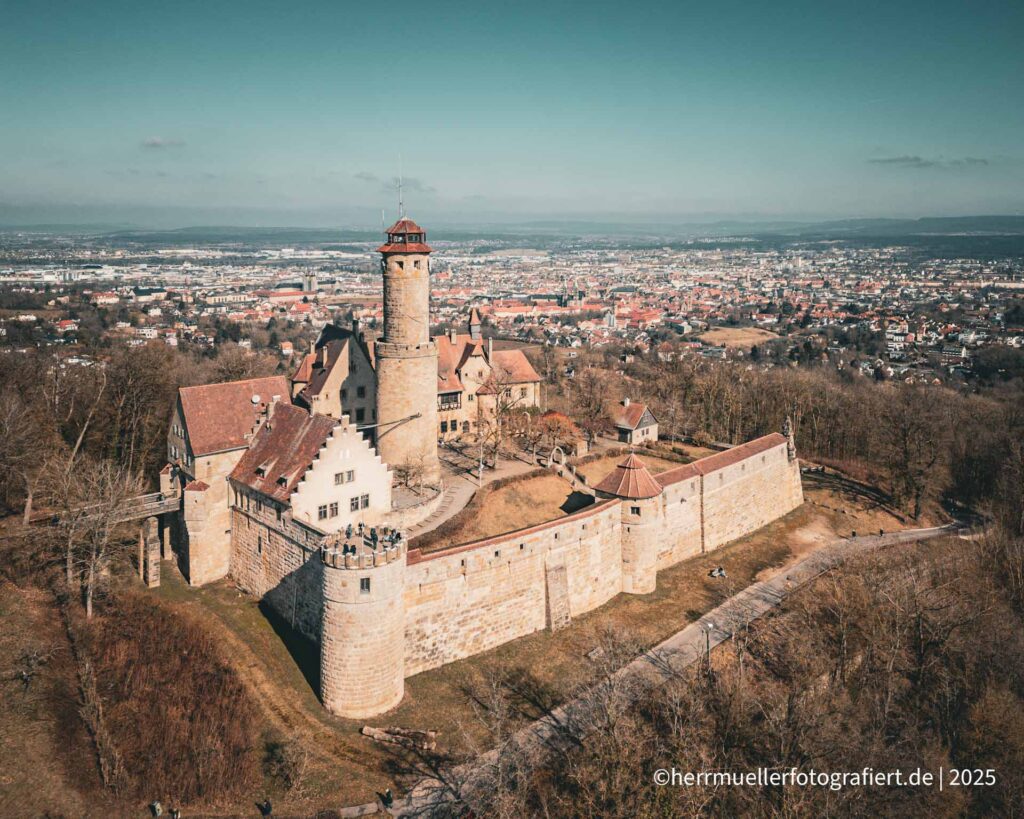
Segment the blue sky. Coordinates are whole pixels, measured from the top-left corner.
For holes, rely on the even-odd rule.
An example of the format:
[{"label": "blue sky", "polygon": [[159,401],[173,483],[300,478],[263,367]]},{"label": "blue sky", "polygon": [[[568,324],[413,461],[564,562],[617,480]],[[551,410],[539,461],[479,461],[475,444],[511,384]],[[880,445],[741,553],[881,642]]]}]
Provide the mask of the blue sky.
[{"label": "blue sky", "polygon": [[382,207],[395,211],[391,180],[403,166],[409,210],[425,220],[472,221],[548,218],[678,219],[944,215],[1024,212],[1024,2],[971,2],[631,2],[361,2],[63,2],[0,0],[0,205],[9,218],[75,207],[81,218],[123,213],[142,221],[159,210],[172,221],[267,224],[374,224]]}]

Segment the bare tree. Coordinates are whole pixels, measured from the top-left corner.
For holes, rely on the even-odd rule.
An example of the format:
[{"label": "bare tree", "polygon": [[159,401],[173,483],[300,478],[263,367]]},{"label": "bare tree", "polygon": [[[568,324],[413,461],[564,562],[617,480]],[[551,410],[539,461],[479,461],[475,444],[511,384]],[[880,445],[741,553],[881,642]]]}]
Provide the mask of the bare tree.
[{"label": "bare tree", "polygon": [[95,460],[82,460],[73,473],[78,483],[73,492],[74,496],[86,501],[85,505],[74,510],[73,524],[69,524],[66,534],[71,567],[69,578],[77,570],[81,578],[83,595],[87,618],[92,618],[95,595],[98,585],[116,560],[125,558],[135,549],[130,534],[134,526],[123,518],[126,502],[141,492],[144,485],[140,476],[126,467],[107,459]]}]

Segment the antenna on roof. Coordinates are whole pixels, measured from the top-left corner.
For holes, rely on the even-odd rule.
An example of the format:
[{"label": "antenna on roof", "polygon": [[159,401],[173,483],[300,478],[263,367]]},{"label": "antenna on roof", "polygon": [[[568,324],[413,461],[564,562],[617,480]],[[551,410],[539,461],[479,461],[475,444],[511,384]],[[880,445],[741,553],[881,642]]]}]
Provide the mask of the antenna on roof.
[{"label": "antenna on roof", "polygon": [[403,188],[403,181],[402,158],[401,154],[399,154],[399,161],[400,169],[398,183],[399,213],[399,221],[404,217]]}]

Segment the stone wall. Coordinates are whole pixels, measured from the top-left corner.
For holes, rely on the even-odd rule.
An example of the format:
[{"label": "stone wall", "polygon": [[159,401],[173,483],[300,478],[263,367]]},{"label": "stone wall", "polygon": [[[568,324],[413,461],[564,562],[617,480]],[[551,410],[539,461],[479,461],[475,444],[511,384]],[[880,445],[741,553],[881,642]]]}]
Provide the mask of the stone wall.
[{"label": "stone wall", "polygon": [[367,717],[387,711],[401,701],[404,691],[404,612],[402,604],[403,577],[406,567],[404,548],[381,549],[370,555],[361,547],[361,555],[344,557],[335,552],[322,554],[322,571],[324,607],[321,649],[321,698],[328,710],[343,717],[354,719]]},{"label": "stone wall", "polygon": [[[640,562],[653,559],[658,571],[742,537],[791,511],[803,502],[798,461],[789,459],[785,437],[775,434],[658,475],[665,488],[659,497],[641,502],[607,500],[555,521],[432,553],[409,552],[404,595],[407,676],[472,655],[546,627],[553,627],[603,604],[620,592],[643,593],[653,591],[652,572]],[[633,506],[642,506],[642,516],[632,514]]]},{"label": "stone wall", "polygon": [[754,531],[787,513],[802,503],[798,463],[788,459],[785,441],[769,449],[753,454],[741,461],[704,475],[703,484],[704,549],[709,551]]},{"label": "stone wall", "polygon": [[568,612],[571,618],[604,604],[621,590],[620,515],[618,501],[608,501],[552,522],[430,554],[410,551],[405,578],[405,631],[407,676],[477,653],[548,626],[547,574],[565,572]]},{"label": "stone wall", "polygon": [[[202,501],[203,510],[190,521],[186,520],[183,533],[184,541],[176,544],[181,570],[191,585],[200,586],[220,579],[228,575],[230,567],[231,518],[227,477],[237,464],[245,450],[235,449],[196,458],[190,469],[182,465],[183,480],[195,479],[207,485]],[[195,526],[201,513],[201,526]]]},{"label": "stone wall", "polygon": [[241,589],[264,600],[287,623],[310,639],[319,641],[323,609],[322,581],[323,566],[319,556],[320,533],[291,520],[284,514],[278,519],[277,510],[266,504],[259,506],[249,498],[249,509],[235,507],[232,511],[232,577]]}]

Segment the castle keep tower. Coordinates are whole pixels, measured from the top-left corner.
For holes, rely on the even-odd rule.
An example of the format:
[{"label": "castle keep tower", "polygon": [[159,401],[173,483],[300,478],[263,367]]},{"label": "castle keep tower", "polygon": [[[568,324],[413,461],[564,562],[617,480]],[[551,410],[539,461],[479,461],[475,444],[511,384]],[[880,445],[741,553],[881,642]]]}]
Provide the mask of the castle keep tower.
[{"label": "castle keep tower", "polygon": [[429,256],[431,249],[426,243],[425,231],[410,219],[403,217],[386,231],[387,241],[377,250],[382,254],[384,335],[375,345],[377,381],[377,446],[382,459],[394,468],[408,467],[419,471],[425,484],[437,484],[440,480],[440,466],[437,454],[437,350],[429,334]]}]

